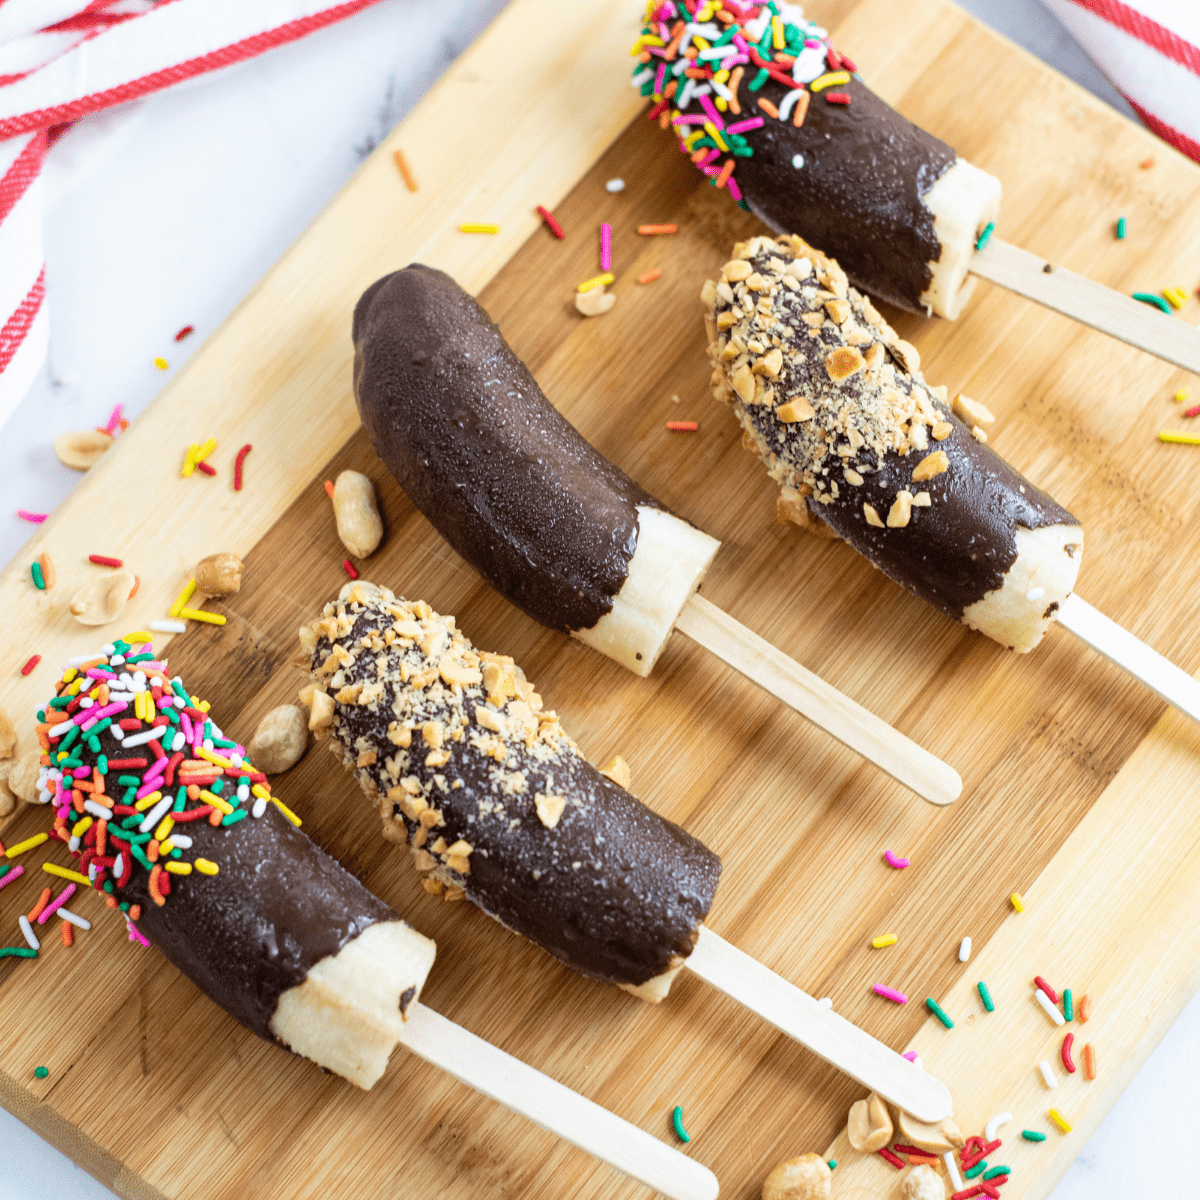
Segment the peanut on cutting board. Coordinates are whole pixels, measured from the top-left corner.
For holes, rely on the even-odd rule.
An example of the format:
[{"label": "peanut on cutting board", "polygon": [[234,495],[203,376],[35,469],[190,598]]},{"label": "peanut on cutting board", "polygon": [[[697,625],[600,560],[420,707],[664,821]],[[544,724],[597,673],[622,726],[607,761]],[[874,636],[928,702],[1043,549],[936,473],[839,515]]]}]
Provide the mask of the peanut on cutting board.
[{"label": "peanut on cutting board", "polygon": [[818,1154],[809,1153],[783,1163],[775,1167],[765,1181],[762,1190],[762,1200],[828,1200],[831,1193],[832,1173],[828,1165]]},{"label": "peanut on cutting board", "polygon": [[12,794],[19,799],[31,803],[37,801],[38,791],[38,779],[41,761],[41,749],[34,749],[25,754],[12,766],[7,778],[7,785]]},{"label": "peanut on cutting board", "polygon": [[79,471],[85,471],[94,465],[113,443],[113,438],[104,432],[96,430],[76,430],[61,434],[56,437],[53,444],[56,455],[63,465]]},{"label": "peanut on cutting board", "polygon": [[307,745],[308,733],[306,716],[298,705],[284,704],[273,709],[262,718],[247,748],[250,759],[257,769],[269,775],[279,774],[291,768],[303,755]]},{"label": "peanut on cutting board", "polygon": [[867,1153],[874,1153],[886,1146],[891,1139],[893,1131],[893,1123],[886,1106],[877,1094],[871,1093],[867,1098],[854,1102],[849,1111],[847,1126],[848,1138],[854,1149]]},{"label": "peanut on cutting board", "polygon": [[575,294],[575,307],[582,316],[590,317],[605,314],[610,311],[615,304],[616,298],[614,294],[608,292],[602,287],[595,287],[586,292]]},{"label": "peanut on cutting board", "polygon": [[378,547],[383,537],[383,527],[372,482],[365,474],[351,470],[344,470],[337,476],[332,496],[338,535],[347,550],[356,557],[364,558],[370,556]]},{"label": "peanut on cutting board", "polygon": [[215,599],[224,599],[240,590],[243,562],[237,555],[230,552],[221,552],[202,559],[195,568],[194,575],[197,591]]},{"label": "peanut on cutting board", "polygon": [[950,1150],[962,1148],[965,1144],[965,1140],[955,1122],[949,1117],[936,1124],[929,1124],[920,1121],[901,1110],[898,1121],[900,1133],[906,1141],[928,1152],[940,1154]]},{"label": "peanut on cutting board", "polygon": [[136,576],[126,571],[115,571],[87,585],[76,593],[70,604],[70,612],[81,624],[92,626],[107,624],[120,616],[137,584]]},{"label": "peanut on cutting board", "polygon": [[928,1164],[918,1164],[905,1177],[902,1187],[903,1200],[945,1200],[946,1193],[944,1184],[940,1176]]},{"label": "peanut on cutting board", "polygon": [[10,760],[2,760],[0,764],[0,818],[7,816],[13,811],[16,805],[16,799],[9,786],[9,779],[14,763]]},{"label": "peanut on cutting board", "polygon": [[13,755],[17,737],[14,727],[6,713],[0,710],[0,759],[10,759]]}]

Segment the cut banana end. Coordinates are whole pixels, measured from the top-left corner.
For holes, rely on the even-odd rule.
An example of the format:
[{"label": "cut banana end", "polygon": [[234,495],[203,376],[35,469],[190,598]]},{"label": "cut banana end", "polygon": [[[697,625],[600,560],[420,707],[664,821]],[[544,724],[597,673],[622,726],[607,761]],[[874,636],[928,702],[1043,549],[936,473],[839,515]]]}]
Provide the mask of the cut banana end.
[{"label": "cut banana end", "polygon": [[614,600],[612,609],[591,628],[574,632],[574,636],[642,677],[649,675],[685,604],[701,583],[721,543],[681,519],[659,509],[638,506],[639,537],[624,585]]},{"label": "cut banana end", "polygon": [[384,921],[370,926],[335,954],[322,959],[309,972],[303,983],[282,993],[271,1022],[272,1033],[295,1052],[369,1090],[384,1072],[391,1052],[401,1036],[408,1011],[418,998],[435,956],[435,943],[402,921]]}]

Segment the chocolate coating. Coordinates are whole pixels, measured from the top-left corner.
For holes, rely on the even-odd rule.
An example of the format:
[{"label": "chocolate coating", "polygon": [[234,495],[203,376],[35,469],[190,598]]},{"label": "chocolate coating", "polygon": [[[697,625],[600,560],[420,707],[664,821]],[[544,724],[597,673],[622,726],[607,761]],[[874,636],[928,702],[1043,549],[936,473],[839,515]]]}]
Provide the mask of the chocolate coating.
[{"label": "chocolate coating", "polygon": [[566,632],[593,627],[610,609],[626,578],[638,537],[637,506],[663,507],[599,453],[553,408],[522,361],[515,355],[485,311],[445,273],[415,263],[376,282],[360,298],[353,317],[354,388],[360,415],[376,450],[418,508],[466,561],[505,597],[543,625]]},{"label": "chocolate coating", "polygon": [[[378,757],[355,772],[368,794],[404,796],[399,779],[414,776],[442,822],[429,830],[428,854],[436,835],[449,847],[462,838],[472,846],[468,872],[442,871],[478,907],[582,974],[608,983],[639,985],[660,974],[693,949],[697,928],[711,907],[721,869],[720,859],[695,837],[655,813],[586,761],[564,733],[545,737],[545,724],[557,725],[549,713],[532,719],[538,735],[492,738],[474,715],[489,702],[479,684],[452,690],[435,681],[422,687],[402,680],[427,661],[414,642],[362,649],[364,639],[387,632],[395,619],[382,602],[346,606],[352,629],[336,641],[355,658],[334,676],[330,687],[384,684],[370,704],[337,701],[333,730],[347,751],[348,766],[373,749]],[[555,827],[546,827],[536,814],[537,793],[563,795],[567,800]],[[400,749],[388,736],[394,717],[403,714],[417,722],[409,747]],[[413,835],[421,826],[398,801],[391,810]],[[327,658],[334,644],[321,635],[312,654],[315,667]],[[440,726],[436,742],[427,745],[421,728],[427,720]],[[425,765],[430,749],[448,749],[449,762]],[[515,705],[490,709],[513,723]]]},{"label": "chocolate coating", "polygon": [[127,888],[117,890],[118,898],[142,905],[137,927],[166,958],[237,1021],[267,1041],[277,1041],[269,1027],[281,994],[304,981],[311,967],[338,951],[375,922],[399,920],[398,915],[286,819],[270,802],[261,818],[248,817],[230,827],[212,827],[203,819],[175,826],[194,840],[188,859],[206,858],[220,866],[218,875],[171,876],[171,892],[162,908],[156,906],[148,891],[148,873],[136,866]]},{"label": "chocolate coating", "polygon": [[[824,92],[813,93],[802,127],[768,117],[760,128],[743,133],[754,154],[737,160],[735,177],[752,212],[779,233],[797,233],[838,261],[855,285],[886,301],[914,311],[923,311],[920,301],[932,278],[928,263],[940,259],[941,250],[932,215],[922,198],[955,161],[955,150],[902,117],[853,75],[848,84],[826,89],[850,94],[850,105],[828,104]],[[770,78],[758,93],[750,93],[744,83],[738,94],[744,113],[754,112],[755,98],[764,96],[778,106],[787,90]],[[802,168],[792,166],[797,153],[805,156]],[[753,68],[748,68],[746,81],[753,79]]]}]

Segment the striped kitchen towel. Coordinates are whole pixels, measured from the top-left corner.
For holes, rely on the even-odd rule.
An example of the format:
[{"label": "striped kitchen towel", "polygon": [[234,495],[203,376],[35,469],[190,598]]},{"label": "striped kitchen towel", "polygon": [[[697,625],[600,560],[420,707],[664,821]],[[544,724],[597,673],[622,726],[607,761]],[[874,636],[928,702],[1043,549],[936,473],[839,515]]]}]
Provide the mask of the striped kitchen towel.
[{"label": "striped kitchen towel", "polygon": [[1151,131],[1189,157],[1200,163],[1200,0],[1043,0],[1127,100]]},{"label": "striped kitchen towel", "polygon": [[49,333],[42,231],[41,169],[48,146],[75,119],[238,63],[349,16],[377,2],[371,0],[139,0],[0,0],[0,424],[26,394],[45,359]]}]

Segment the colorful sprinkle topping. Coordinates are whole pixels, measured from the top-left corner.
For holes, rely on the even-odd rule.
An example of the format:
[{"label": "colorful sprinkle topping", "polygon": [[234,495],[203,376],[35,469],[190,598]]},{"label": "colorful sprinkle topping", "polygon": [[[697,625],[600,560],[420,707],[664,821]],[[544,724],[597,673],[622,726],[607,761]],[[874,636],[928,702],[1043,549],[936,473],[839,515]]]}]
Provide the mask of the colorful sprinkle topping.
[{"label": "colorful sprinkle topping", "polygon": [[677,1137],[684,1143],[690,1142],[690,1137],[683,1124],[682,1106],[675,1106],[672,1115],[672,1123]]}]

